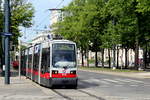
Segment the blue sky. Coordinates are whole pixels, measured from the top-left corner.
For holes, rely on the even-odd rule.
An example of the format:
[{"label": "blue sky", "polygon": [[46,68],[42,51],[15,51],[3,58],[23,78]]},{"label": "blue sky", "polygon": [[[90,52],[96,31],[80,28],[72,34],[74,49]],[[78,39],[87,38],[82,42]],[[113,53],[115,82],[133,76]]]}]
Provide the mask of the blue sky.
[{"label": "blue sky", "polygon": [[[26,42],[30,40],[35,36],[36,36],[37,32],[40,32],[40,30],[47,30],[49,29],[50,21],[50,11],[47,9],[58,8],[62,8],[62,7],[67,5],[73,0],[28,0],[28,2],[32,3],[35,9],[35,12],[33,20],[34,25],[30,28],[26,28],[25,30],[25,28],[21,29],[23,34],[24,34],[21,38],[21,40]],[[45,28],[46,26],[47,28],[47,29]]]}]

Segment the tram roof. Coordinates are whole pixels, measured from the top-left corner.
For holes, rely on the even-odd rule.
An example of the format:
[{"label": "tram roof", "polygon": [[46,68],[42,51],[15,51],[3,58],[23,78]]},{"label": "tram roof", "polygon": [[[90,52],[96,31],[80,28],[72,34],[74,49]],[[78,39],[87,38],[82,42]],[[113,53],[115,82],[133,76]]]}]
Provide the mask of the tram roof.
[{"label": "tram roof", "polygon": [[[61,39],[63,40],[55,40],[43,41],[42,44],[43,44],[47,43],[45,44],[49,43],[53,43],[51,44],[56,43],[66,43],[75,44],[75,42],[69,40],[65,40]],[[28,48],[32,47],[37,44],[33,44],[29,46],[28,47]],[[36,43],[39,44],[41,43]]]},{"label": "tram roof", "polygon": [[68,40],[53,40],[49,42],[54,43],[70,43],[75,44],[75,42]]}]

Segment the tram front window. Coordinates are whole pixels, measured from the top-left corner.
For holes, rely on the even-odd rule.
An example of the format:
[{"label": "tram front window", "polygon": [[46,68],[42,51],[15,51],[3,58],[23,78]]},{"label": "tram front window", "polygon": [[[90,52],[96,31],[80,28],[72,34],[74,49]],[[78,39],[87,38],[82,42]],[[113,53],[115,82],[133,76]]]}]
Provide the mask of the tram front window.
[{"label": "tram front window", "polygon": [[61,68],[65,67],[70,68],[76,67],[76,58],[75,49],[75,45],[71,44],[53,44],[53,48],[51,49],[53,49],[52,58],[52,63],[53,67],[56,67],[59,68],[57,67]]}]

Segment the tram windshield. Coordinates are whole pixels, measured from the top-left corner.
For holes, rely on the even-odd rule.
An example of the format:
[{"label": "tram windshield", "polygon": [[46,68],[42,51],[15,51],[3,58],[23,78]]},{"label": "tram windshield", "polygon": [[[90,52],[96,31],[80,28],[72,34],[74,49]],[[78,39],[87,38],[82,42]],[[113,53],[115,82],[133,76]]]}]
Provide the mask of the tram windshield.
[{"label": "tram windshield", "polygon": [[52,53],[52,63],[53,67],[62,68],[64,67],[69,68],[76,67],[76,58],[75,49],[75,45],[73,44],[65,44],[59,43],[57,44],[53,44]]}]

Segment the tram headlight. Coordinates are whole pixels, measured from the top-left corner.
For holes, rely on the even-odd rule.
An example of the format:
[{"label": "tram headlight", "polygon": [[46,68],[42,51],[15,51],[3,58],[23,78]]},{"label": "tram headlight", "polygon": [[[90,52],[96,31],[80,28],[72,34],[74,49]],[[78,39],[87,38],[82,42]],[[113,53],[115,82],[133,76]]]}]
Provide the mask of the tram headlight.
[{"label": "tram headlight", "polygon": [[74,70],[69,72],[71,73],[69,74],[76,74],[76,71]]},{"label": "tram headlight", "polygon": [[57,70],[53,70],[52,73],[53,74],[58,74],[58,71]]}]

